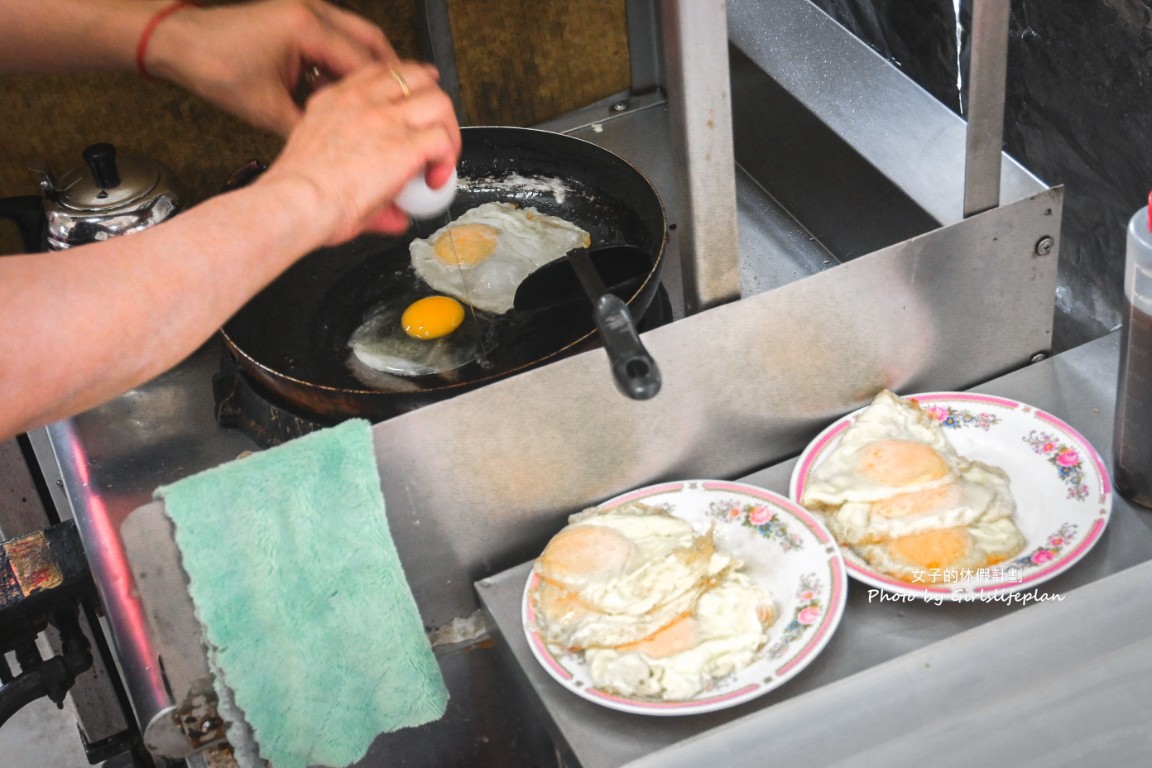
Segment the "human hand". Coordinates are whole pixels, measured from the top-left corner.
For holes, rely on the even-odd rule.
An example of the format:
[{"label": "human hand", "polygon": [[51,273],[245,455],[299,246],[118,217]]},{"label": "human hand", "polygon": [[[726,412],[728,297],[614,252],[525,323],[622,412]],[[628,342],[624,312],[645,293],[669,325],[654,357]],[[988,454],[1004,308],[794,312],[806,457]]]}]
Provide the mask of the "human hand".
[{"label": "human hand", "polygon": [[167,79],[256,126],[286,136],[301,118],[302,112],[292,96],[306,68],[314,66],[326,76],[337,80],[372,62],[395,64],[400,61],[382,31],[367,19],[319,0],[260,0],[256,2],[185,9],[166,18],[155,29],[149,41],[144,64],[151,75]]},{"label": "human hand", "polygon": [[283,150],[256,183],[268,184],[304,182],[310,194],[302,215],[319,228],[318,245],[336,245],[366,231],[401,235],[408,227],[408,217],[392,203],[409,181],[424,172],[430,188],[439,189],[455,169],[461,146],[461,137],[452,102],[439,87],[437,73],[434,67],[416,62],[369,65],[314,93],[308,100],[303,118],[290,135]]}]

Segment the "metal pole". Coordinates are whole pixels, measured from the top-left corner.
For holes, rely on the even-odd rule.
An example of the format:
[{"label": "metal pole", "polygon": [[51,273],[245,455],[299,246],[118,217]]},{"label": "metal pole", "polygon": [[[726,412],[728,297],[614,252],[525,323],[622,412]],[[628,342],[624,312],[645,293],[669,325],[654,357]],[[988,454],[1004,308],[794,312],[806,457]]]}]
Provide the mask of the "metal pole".
[{"label": "metal pole", "polygon": [[968,83],[968,109],[964,196],[964,217],[970,216],[997,207],[1000,201],[1000,184],[1010,0],[973,0],[971,39],[972,43]]},{"label": "metal pole", "polygon": [[686,314],[694,313],[739,298],[739,253],[733,145],[731,90],[728,60],[727,8],[724,0],[662,0],[661,7],[669,108],[681,200],[677,228],[682,266]]}]

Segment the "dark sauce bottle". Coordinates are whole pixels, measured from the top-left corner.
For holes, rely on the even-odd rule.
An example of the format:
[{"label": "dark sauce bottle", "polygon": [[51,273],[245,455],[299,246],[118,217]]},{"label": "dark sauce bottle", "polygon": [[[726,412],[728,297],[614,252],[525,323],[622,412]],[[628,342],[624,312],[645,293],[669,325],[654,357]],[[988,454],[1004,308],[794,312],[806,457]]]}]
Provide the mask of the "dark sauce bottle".
[{"label": "dark sauce bottle", "polygon": [[1122,328],[1113,450],[1114,462],[1114,483],[1117,491],[1132,502],[1152,508],[1152,232],[1150,215],[1152,198],[1150,194],[1149,207],[1140,210],[1131,219],[1128,228],[1124,288],[1124,320]]}]

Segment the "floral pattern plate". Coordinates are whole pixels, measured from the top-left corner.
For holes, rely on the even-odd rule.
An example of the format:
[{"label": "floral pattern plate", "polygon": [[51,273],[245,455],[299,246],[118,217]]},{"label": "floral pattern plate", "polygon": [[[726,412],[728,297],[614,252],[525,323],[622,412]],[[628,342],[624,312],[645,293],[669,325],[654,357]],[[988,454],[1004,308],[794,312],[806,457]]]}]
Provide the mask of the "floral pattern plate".
[{"label": "floral pattern plate", "polygon": [[[1016,558],[985,569],[952,573],[924,574],[923,583],[901,581],[878,572],[846,546],[844,554],[849,575],[866,584],[900,595],[937,600],[986,599],[1031,589],[1067,570],[1085,556],[1101,535],[1110,517],[1112,489],[1109,476],[1097,451],[1069,425],[1040,409],[1009,399],[973,393],[939,392],[907,395],[941,423],[948,438],[962,456],[998,466],[1008,473],[1017,507],[1015,519],[1025,539],[1025,547]],[[831,424],[812,441],[799,458],[791,478],[790,498],[800,499],[809,474],[835,446],[861,409]]]},{"label": "floral pattern plate", "polygon": [[722,481],[696,480],[655,485],[627,493],[599,505],[607,509],[636,501],[661,508],[689,522],[702,534],[714,525],[716,542],[722,550],[744,561],[744,572],[772,590],[779,614],[759,655],[753,663],[690,701],[668,701],[626,698],[595,688],[581,656],[547,646],[536,631],[530,595],[539,580],[534,572],[529,578],[523,594],[522,617],[528,643],[537,660],[554,679],[574,694],[606,707],[630,713],[664,716],[699,714],[731,707],[764,694],[784,684],[808,665],[827,644],[843,615],[846,593],[846,573],[839,547],[818,519],[780,494],[748,485]]}]

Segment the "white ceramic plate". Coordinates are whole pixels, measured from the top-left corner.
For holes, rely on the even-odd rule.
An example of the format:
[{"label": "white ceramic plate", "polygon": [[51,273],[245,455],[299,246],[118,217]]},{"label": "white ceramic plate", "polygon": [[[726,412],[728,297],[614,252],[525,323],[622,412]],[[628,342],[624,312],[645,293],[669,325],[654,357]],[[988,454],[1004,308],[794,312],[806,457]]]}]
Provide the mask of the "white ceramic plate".
[{"label": "white ceramic plate", "polygon": [[752,664],[692,700],[671,702],[623,697],[595,688],[581,656],[548,647],[536,632],[530,594],[539,580],[533,572],[525,586],[522,604],[522,619],[530,648],[541,665],[559,683],[578,696],[609,708],[632,713],[664,716],[697,714],[731,707],[767,693],[797,675],[825,647],[839,623],[845,605],[846,577],[840,549],[817,518],[781,495],[756,487],[723,481],[693,480],[656,485],[627,493],[598,506],[609,509],[635,500],[658,507],[689,522],[702,534],[714,525],[716,541],[721,550],[744,561],[746,574],[770,589],[780,610],[763,650]]},{"label": "white ceramic plate", "polygon": [[[988,599],[1033,588],[1067,570],[1084,557],[1102,534],[1110,516],[1112,491],[1109,476],[1098,453],[1083,437],[1061,420],[1037,408],[1010,399],[970,393],[940,392],[909,395],[943,424],[947,437],[962,456],[998,466],[1008,473],[1017,507],[1015,519],[1027,543],[1019,556],[991,568],[952,574],[926,574],[924,583],[908,583],[877,572],[847,546],[843,550],[849,574],[861,582],[896,594],[934,599]],[[861,409],[829,425],[801,454],[791,477],[790,495],[793,500],[801,498],[807,478],[835,446]]]}]

